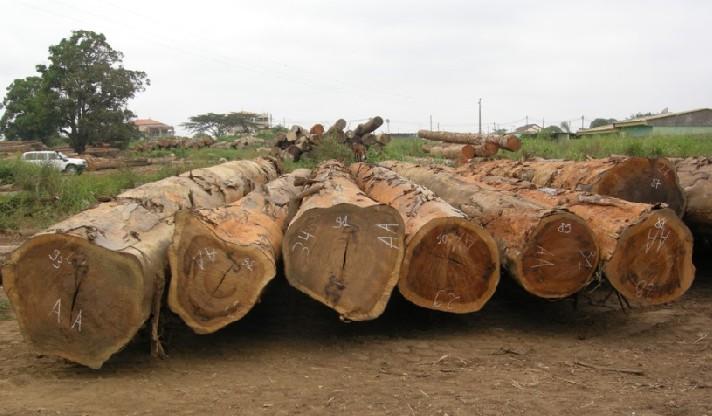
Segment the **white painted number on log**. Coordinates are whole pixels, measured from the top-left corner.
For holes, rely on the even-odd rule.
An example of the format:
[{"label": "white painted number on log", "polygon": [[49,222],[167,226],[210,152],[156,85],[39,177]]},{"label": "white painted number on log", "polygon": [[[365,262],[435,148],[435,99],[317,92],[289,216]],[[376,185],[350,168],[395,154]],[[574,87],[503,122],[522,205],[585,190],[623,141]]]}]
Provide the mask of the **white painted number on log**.
[{"label": "white painted number on log", "polygon": [[394,233],[395,234],[396,232],[392,230],[391,229],[392,226],[394,229],[398,229],[399,228],[399,224],[393,224],[387,223],[385,224],[376,224],[376,226],[388,232]]},{"label": "white painted number on log", "polygon": [[653,178],[651,182],[651,186],[652,188],[657,190],[658,189],[661,184],[662,186],[662,182],[661,180],[657,178]]},{"label": "white painted number on log", "polygon": [[211,263],[214,262],[216,254],[215,249],[205,248],[199,250],[197,254],[193,259],[197,264],[201,270],[205,271],[205,265],[204,254]]},{"label": "white painted number on log", "polygon": [[[444,305],[446,309],[452,309],[452,303],[456,301],[461,299],[461,297],[451,290],[450,291],[446,290],[439,290],[436,295],[433,301],[433,307],[440,307]],[[439,301],[441,295],[442,295],[444,299],[447,294],[447,304]]]},{"label": "white painted number on log", "polygon": [[670,236],[671,231],[665,229],[666,219],[662,217],[659,217],[654,227],[648,230],[648,237],[645,248],[645,253],[648,253],[652,248],[657,246],[656,251],[657,253],[662,248],[666,241]]},{"label": "white painted number on log", "polygon": [[309,233],[309,232],[303,230],[301,231],[300,231],[297,237],[303,240],[307,241],[312,238],[314,238],[314,235]]},{"label": "white painted number on log", "polygon": [[291,251],[294,252],[298,246],[301,246],[302,250],[302,252],[305,252],[308,257],[310,253],[310,251],[309,247],[305,246],[302,242],[297,242],[292,246]]},{"label": "white painted number on log", "polygon": [[339,216],[337,217],[336,218],[336,224],[338,224],[332,227],[335,228],[343,228],[351,226],[348,223],[348,216],[342,216],[344,217]]},{"label": "white painted number on log", "polygon": [[49,315],[56,314],[57,318],[57,322],[58,324],[60,323],[61,309],[61,299],[57,299],[49,314]]},{"label": "white painted number on log", "polygon": [[572,225],[569,223],[562,223],[564,222],[560,223],[557,229],[559,233],[570,234],[572,231]]},{"label": "white painted number on log", "polygon": [[82,310],[80,309],[77,315],[74,320],[70,329],[75,329],[75,326],[78,332],[81,332],[82,324]]},{"label": "white painted number on log", "polygon": [[436,239],[438,243],[438,245],[446,244],[447,243],[448,235],[446,234],[439,234]]},{"label": "white painted number on log", "polygon": [[255,261],[249,258],[245,258],[242,262],[242,265],[250,271],[253,271],[255,263]]},{"label": "white painted number on log", "polygon": [[579,250],[579,252],[582,258],[583,262],[579,260],[579,270],[581,270],[582,266],[587,268],[591,268],[594,266],[593,265],[592,261],[595,255],[595,253],[594,252],[590,252]]},{"label": "white painted number on log", "polygon": [[396,249],[400,248],[399,247],[393,243],[396,241],[393,237],[386,237],[380,236],[382,237],[377,237],[379,241],[391,248]]},{"label": "white painted number on log", "polygon": [[555,264],[547,260],[543,259],[536,259],[538,260],[538,264],[531,266],[531,268],[538,268],[548,266],[555,266]]},{"label": "white painted number on log", "polygon": [[60,268],[63,261],[60,250],[55,249],[51,255],[48,255],[52,265],[55,269],[59,269]]}]

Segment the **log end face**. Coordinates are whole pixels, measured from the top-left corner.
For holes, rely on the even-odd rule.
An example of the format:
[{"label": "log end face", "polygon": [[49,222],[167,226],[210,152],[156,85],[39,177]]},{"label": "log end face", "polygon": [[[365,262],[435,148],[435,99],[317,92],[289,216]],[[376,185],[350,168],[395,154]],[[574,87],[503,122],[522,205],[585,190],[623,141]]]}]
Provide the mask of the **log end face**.
[{"label": "log end face", "polygon": [[594,234],[584,220],[573,214],[566,212],[556,212],[543,218],[533,232],[529,235],[527,244],[522,252],[519,276],[519,282],[526,291],[540,297],[550,299],[558,299],[567,297],[577,292],[590,283],[599,261],[599,253]]},{"label": "log end face", "polygon": [[342,203],[326,208],[308,209],[293,221],[284,237],[282,248],[286,276],[290,284],[299,290],[336,311],[345,319],[355,321],[376,319],[384,310],[393,288],[397,283],[404,250],[404,225],[401,217],[395,209],[385,205],[373,205],[361,207],[348,203]]},{"label": "log end face", "polygon": [[692,237],[690,231],[671,209],[653,210],[641,221],[629,227],[621,236],[612,257],[603,270],[612,286],[631,302],[640,305],[655,305],[674,301],[683,295],[690,287],[694,279],[695,269],[692,263]]},{"label": "log end face", "polygon": [[493,295],[499,282],[500,268],[499,254],[494,239],[481,227],[463,218],[438,218],[423,226],[408,242],[399,280],[399,290],[407,299],[419,306],[431,309],[454,313],[468,313],[480,310]]},{"label": "log end face", "polygon": [[605,172],[593,187],[592,191],[599,194],[612,196],[629,201],[653,204],[664,203],[681,217],[684,213],[686,202],[684,192],[679,182],[674,166],[665,158],[652,158],[632,157],[620,162]]},{"label": "log end face", "polygon": [[68,360],[96,369],[129,342],[149,317],[153,282],[145,282],[141,265],[131,256],[108,250],[73,236],[58,233],[37,236],[27,242],[14,252],[9,263],[4,271],[5,289],[14,309],[24,337],[35,350],[43,354],[59,356]]},{"label": "log end face", "polygon": [[168,301],[169,307],[183,319],[185,323],[197,333],[203,334],[212,333],[245,316],[259,300],[263,290],[276,275],[275,256],[270,257],[271,247],[267,244],[264,251],[252,246],[234,244],[217,237],[210,228],[191,213],[181,213],[177,218],[177,230],[169,251],[169,259],[172,275]]}]

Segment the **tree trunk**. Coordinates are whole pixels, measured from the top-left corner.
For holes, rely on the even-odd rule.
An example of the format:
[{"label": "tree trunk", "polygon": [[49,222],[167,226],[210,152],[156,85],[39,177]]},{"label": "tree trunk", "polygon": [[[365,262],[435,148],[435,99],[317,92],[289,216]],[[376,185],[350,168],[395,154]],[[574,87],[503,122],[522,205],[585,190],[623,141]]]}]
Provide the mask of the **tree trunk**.
[{"label": "tree trunk", "polygon": [[109,357],[125,346],[153,313],[154,317],[152,329],[154,353],[161,352],[157,337],[157,317],[164,285],[164,274],[167,267],[167,249],[174,231],[173,216],[178,209],[216,207],[239,199],[259,184],[277,177],[278,169],[273,160],[259,159],[255,161],[232,162],[171,177],[124,192],[114,201],[80,213],[31,238],[12,254],[3,271],[5,287],[25,338],[39,353],[57,355],[93,368],[100,368]]},{"label": "tree trunk", "polygon": [[672,164],[666,158],[647,158],[633,157],[627,158],[613,157],[606,159],[600,159],[581,162],[571,161],[536,161],[526,162],[502,160],[471,164],[460,169],[465,174],[479,176],[487,175],[511,177],[531,182],[537,186],[586,191],[603,195],[611,196],[633,202],[652,203],[665,203],[679,215],[684,213],[685,197]]},{"label": "tree trunk", "polygon": [[377,203],[370,199],[360,190],[342,164],[334,160],[321,164],[313,174],[315,186],[324,186],[319,193],[305,198],[286,232],[282,245],[285,273],[290,284],[320,302],[337,311],[343,319],[355,321],[374,319],[382,313],[397,281],[404,250],[404,224],[398,212],[391,207]]},{"label": "tree trunk", "polygon": [[518,151],[521,147],[521,142],[515,135],[486,135],[467,133],[456,133],[439,131],[419,130],[417,134],[419,137],[430,140],[450,143],[479,145],[488,142],[494,143],[500,148],[511,151]]},{"label": "tree trunk", "polygon": [[684,190],[687,202],[684,220],[691,228],[694,233],[708,236],[712,236],[712,159],[704,157],[699,158],[689,158],[676,161],[676,169],[680,184]]},{"label": "tree trunk", "polygon": [[552,209],[541,204],[522,198],[515,193],[490,189],[467,182],[451,171],[437,167],[427,167],[406,163],[386,162],[382,164],[418,184],[430,189],[453,206],[463,211],[472,218],[481,222],[485,228],[497,241],[503,265],[517,282],[528,292],[541,298],[558,299],[572,295],[584,287],[591,281],[598,262],[598,249],[592,231],[581,218],[563,209]]},{"label": "tree trunk", "polygon": [[577,191],[548,189],[533,189],[530,183],[499,177],[490,176],[477,179],[470,177],[463,180],[483,182],[500,189],[515,190],[519,195],[551,207],[565,207],[585,220],[594,231],[601,255],[602,269],[611,285],[628,300],[638,305],[654,305],[674,301],[683,295],[693,283],[695,269],[692,263],[692,237],[690,231],[672,210],[648,204],[630,202],[615,198],[589,194]]},{"label": "tree trunk", "polygon": [[469,221],[463,213],[436,196],[429,190],[405,179],[389,169],[358,163],[351,165],[351,172],[360,188],[371,198],[378,202],[387,204],[399,211],[405,225],[406,243],[405,253],[400,271],[399,290],[408,300],[422,307],[453,313],[468,313],[480,310],[495,292],[499,277],[499,257],[495,240],[480,225]]},{"label": "tree trunk", "polygon": [[448,145],[441,145],[423,144],[423,151],[430,154],[434,157],[439,157],[456,160],[465,161],[477,157],[491,157],[495,155],[499,148],[495,143],[489,142],[478,145],[469,145],[471,144],[461,145],[456,144]]},{"label": "tree trunk", "polygon": [[224,207],[180,212],[176,215],[176,230],[168,254],[172,275],[168,299],[169,306],[176,313],[197,333],[212,333],[241,318],[251,310],[260,297],[264,289],[276,274],[276,262],[279,257],[285,223],[289,214],[290,202],[296,199],[302,188],[295,180],[308,177],[310,170],[301,169],[272,181],[264,187],[256,189],[240,200]]},{"label": "tree trunk", "polygon": [[361,137],[367,134],[371,133],[380,127],[383,123],[383,119],[379,116],[375,116],[364,123],[358,125],[354,132],[354,137]]}]

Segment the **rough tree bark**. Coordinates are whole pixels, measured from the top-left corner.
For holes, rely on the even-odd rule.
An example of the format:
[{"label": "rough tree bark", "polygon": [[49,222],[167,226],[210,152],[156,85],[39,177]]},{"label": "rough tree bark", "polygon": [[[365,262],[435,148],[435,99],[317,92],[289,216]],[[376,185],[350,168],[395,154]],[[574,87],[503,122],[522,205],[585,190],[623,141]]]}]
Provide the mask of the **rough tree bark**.
[{"label": "rough tree bark", "polygon": [[362,137],[367,134],[371,133],[380,127],[383,123],[383,119],[379,116],[375,116],[364,123],[360,124],[356,128],[353,133],[354,137]]},{"label": "rough tree bark", "polygon": [[693,158],[682,159],[675,162],[677,174],[679,178],[680,184],[683,188],[685,193],[687,202],[684,220],[691,228],[694,233],[698,234],[702,234],[708,237],[712,235],[712,159],[705,157]]},{"label": "rough tree bark", "polygon": [[679,215],[684,213],[685,197],[672,164],[666,158],[613,157],[605,159],[600,159],[580,162],[572,161],[535,161],[527,162],[504,160],[476,163],[464,166],[459,170],[465,174],[501,176],[511,177],[531,182],[537,186],[586,191],[603,195],[611,196],[633,202],[654,203],[665,203]]},{"label": "rough tree bark", "polygon": [[435,157],[440,157],[457,160],[468,160],[477,157],[492,157],[497,153],[499,148],[498,145],[492,142],[486,142],[479,145],[459,145],[455,144],[451,145],[439,145],[423,144],[423,151],[430,154]]},{"label": "rough tree bark", "polygon": [[419,137],[430,140],[444,142],[462,144],[469,144],[478,145],[487,142],[491,142],[495,144],[500,148],[511,151],[518,151],[521,147],[521,141],[514,135],[485,135],[470,133],[456,133],[440,131],[419,130],[417,134]]},{"label": "rough tree bark", "polygon": [[397,281],[404,251],[404,224],[398,212],[390,206],[374,202],[360,190],[342,164],[334,160],[320,164],[313,174],[314,186],[323,186],[319,193],[306,197],[291,223],[285,235],[282,247],[286,277],[291,285],[338,312],[344,320],[369,320],[378,317],[383,311]]},{"label": "rough tree bark", "polygon": [[429,190],[412,182],[385,168],[356,163],[351,166],[350,170],[360,188],[375,201],[387,204],[398,210],[405,224],[406,247],[399,280],[399,290],[408,300],[422,307],[453,313],[468,313],[480,310],[495,292],[499,279],[499,257],[496,244],[492,236],[479,225],[468,220],[466,215],[436,196]]},{"label": "rough tree bark", "polygon": [[481,182],[499,189],[514,190],[520,195],[550,207],[565,207],[585,220],[594,231],[601,255],[602,269],[611,285],[628,300],[639,305],[655,305],[675,301],[688,290],[694,279],[695,269],[692,263],[692,237],[690,231],[672,210],[654,205],[628,202],[617,198],[600,196],[577,191],[543,188],[537,189],[529,183],[507,178],[489,176],[476,179],[470,177],[463,180]]},{"label": "rough tree bark", "polygon": [[108,358],[127,344],[152,314],[152,348],[155,355],[162,352],[157,336],[157,321],[167,264],[167,250],[174,230],[173,215],[178,209],[216,207],[240,198],[254,188],[255,184],[264,183],[278,175],[278,168],[273,160],[259,159],[255,161],[232,162],[171,177],[124,192],[114,201],[80,213],[31,238],[13,253],[3,271],[5,288],[25,339],[40,353],[57,355],[92,368],[100,368]]},{"label": "rough tree bark", "polygon": [[552,209],[543,205],[523,198],[512,192],[494,190],[467,182],[450,170],[439,167],[429,167],[397,162],[384,162],[383,166],[389,167],[401,175],[431,190],[447,202],[482,223],[484,227],[497,241],[503,265],[517,282],[529,293],[543,298],[558,299],[572,295],[584,287],[592,280],[598,261],[598,248],[592,231],[581,218],[563,209]]},{"label": "rough tree bark", "polygon": [[168,254],[172,275],[167,304],[198,334],[212,333],[241,318],[251,310],[267,285],[276,276],[276,262],[280,255],[285,222],[300,194],[303,185],[298,181],[309,176],[310,170],[299,169],[251,192],[242,199],[223,207],[193,211],[179,211],[176,215],[176,229]]}]

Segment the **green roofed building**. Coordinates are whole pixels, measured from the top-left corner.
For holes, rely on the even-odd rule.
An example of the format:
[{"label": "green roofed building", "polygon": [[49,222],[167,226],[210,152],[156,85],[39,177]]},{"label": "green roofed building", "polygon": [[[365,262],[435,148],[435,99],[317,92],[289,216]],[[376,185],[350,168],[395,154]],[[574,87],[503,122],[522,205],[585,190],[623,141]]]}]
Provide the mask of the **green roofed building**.
[{"label": "green roofed building", "polygon": [[581,136],[612,134],[618,134],[622,137],[641,137],[655,135],[681,135],[712,134],[712,109],[707,108],[674,113],[666,113],[648,116],[622,121],[599,127],[579,130],[577,134]]}]

